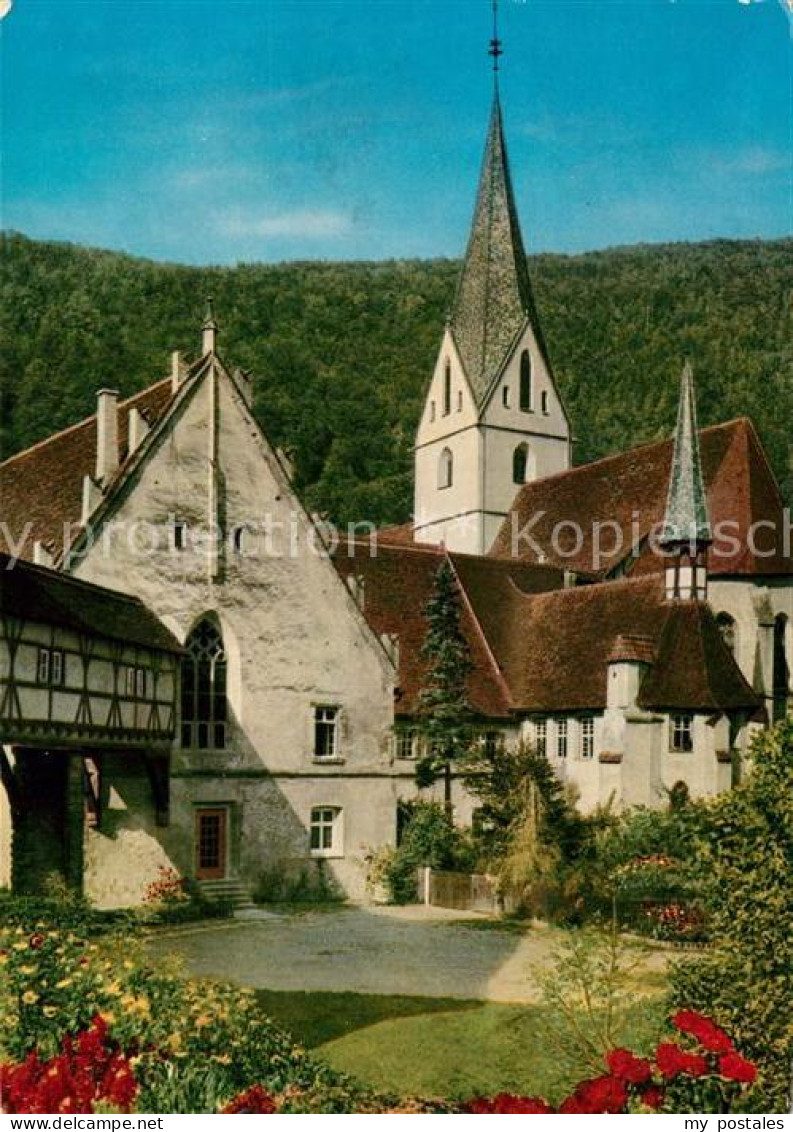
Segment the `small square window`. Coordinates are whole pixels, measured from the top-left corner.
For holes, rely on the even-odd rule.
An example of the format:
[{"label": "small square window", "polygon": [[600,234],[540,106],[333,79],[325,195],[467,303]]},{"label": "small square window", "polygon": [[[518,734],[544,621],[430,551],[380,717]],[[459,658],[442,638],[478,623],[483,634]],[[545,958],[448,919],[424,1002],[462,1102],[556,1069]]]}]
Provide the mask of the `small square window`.
[{"label": "small square window", "polygon": [[691,752],[693,748],[693,716],[689,714],[677,714],[670,717],[670,752]]},{"label": "small square window", "polygon": [[311,811],[310,834],[310,849],[312,856],[341,856],[343,852],[342,821],[342,812],[340,808],[328,806],[313,807]]},{"label": "small square window", "polygon": [[319,706],[314,708],[314,757],[319,758],[333,758],[337,756],[338,748],[338,734],[339,708],[330,706]]},{"label": "small square window", "polygon": [[396,758],[401,759],[413,759],[416,757],[417,739],[417,734],[415,730],[410,728],[397,731],[395,738],[395,750]]}]

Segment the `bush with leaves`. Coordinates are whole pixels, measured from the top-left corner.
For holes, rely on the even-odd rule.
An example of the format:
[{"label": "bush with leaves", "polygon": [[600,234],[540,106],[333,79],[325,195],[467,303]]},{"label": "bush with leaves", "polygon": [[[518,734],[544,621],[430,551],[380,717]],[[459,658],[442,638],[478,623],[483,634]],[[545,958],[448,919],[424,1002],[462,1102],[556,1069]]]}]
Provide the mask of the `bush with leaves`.
[{"label": "bush with leaves", "polygon": [[412,804],[399,846],[376,859],[377,880],[385,884],[391,900],[398,904],[412,903],[417,899],[417,868],[427,866],[435,869],[468,872],[474,868],[475,856],[470,834],[453,826],[450,822],[444,807],[432,802],[418,801]]},{"label": "bush with leaves", "polygon": [[785,1111],[789,1101],[793,1025],[790,1010],[793,955],[790,930],[793,898],[793,717],[755,738],[750,753],[750,770],[740,785],[710,802],[697,865],[714,948],[696,961],[678,965],[673,972],[673,998],[677,1004],[703,1011],[730,1032],[745,1053],[761,1068],[763,1111]]}]

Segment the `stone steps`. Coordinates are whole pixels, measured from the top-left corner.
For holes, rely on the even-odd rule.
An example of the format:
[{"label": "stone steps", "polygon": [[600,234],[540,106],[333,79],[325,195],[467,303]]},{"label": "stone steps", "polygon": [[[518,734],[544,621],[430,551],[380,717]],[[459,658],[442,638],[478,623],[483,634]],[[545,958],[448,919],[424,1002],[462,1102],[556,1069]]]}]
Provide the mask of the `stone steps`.
[{"label": "stone steps", "polygon": [[202,895],[209,901],[227,904],[231,906],[234,912],[256,908],[249,891],[241,881],[235,878],[225,878],[216,880],[198,880],[198,887]]}]

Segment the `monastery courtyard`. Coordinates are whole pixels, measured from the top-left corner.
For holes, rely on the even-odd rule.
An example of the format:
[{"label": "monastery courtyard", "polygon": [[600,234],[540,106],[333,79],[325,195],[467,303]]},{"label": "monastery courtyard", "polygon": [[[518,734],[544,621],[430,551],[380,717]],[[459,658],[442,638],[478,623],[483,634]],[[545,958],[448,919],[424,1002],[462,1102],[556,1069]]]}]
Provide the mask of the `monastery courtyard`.
[{"label": "monastery courtyard", "polygon": [[[190,975],[225,978],[252,988],[275,991],[344,992],[368,995],[416,996],[509,1003],[535,1003],[541,995],[537,979],[547,967],[566,933],[542,925],[524,930],[501,926],[483,916],[426,907],[343,907],[284,913],[259,913],[260,918],[200,923],[156,933],[149,945],[156,956],[174,953],[182,958]],[[634,977],[651,994],[660,986],[670,949],[627,940],[637,966]]]}]

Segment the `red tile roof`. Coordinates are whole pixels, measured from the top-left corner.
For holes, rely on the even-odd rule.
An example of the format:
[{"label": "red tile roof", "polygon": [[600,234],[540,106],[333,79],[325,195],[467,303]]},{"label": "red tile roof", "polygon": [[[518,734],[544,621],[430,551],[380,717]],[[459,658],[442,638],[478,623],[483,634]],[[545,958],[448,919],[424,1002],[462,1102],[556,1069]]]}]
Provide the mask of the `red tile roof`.
[{"label": "red tile roof", "polygon": [[[514,532],[520,532],[528,525],[528,533],[549,561],[578,571],[607,575],[628,559],[632,543],[638,541],[642,550],[633,569],[636,573],[657,572],[664,562],[645,545],[646,536],[663,520],[674,442],[669,440],[648,445],[527,484],[521,489],[491,551],[491,556],[513,557]],[[793,575],[793,553],[784,544],[784,508],[781,494],[751,420],[743,418],[701,431],[701,453],[711,521],[718,534],[708,558],[713,575]],[[532,545],[524,538],[515,545],[516,556],[527,561],[541,561]],[[748,536],[752,524],[760,522],[772,524],[759,530],[753,550]],[[558,524],[565,523],[554,545],[554,531]],[[596,524],[600,524],[600,555],[597,548]],[[727,541],[731,535],[738,541],[734,546]]]},{"label": "red tile roof", "polygon": [[[723,641],[708,606],[666,602],[662,578],[658,574],[565,589],[562,570],[456,554],[448,554],[460,586],[463,612],[462,625],[475,667],[469,682],[470,705],[482,716],[503,719],[517,712],[554,713],[603,710],[606,706],[609,662],[620,659],[646,663],[648,674],[642,687],[642,703],[652,707],[713,712],[723,710],[755,710],[761,702],[745,681]],[[444,550],[379,545],[373,558],[368,543],[359,543],[350,557],[340,553],[334,561],[343,576],[364,579],[364,613],[375,631],[400,638],[399,715],[413,714],[426,671],[419,655],[426,631],[424,612]]]},{"label": "red tile roof", "polygon": [[[63,550],[65,527],[78,526],[81,516],[84,475],[94,475],[96,459],[96,414],[11,457],[0,465],[0,550],[31,560],[35,541],[53,545],[57,553]],[[133,406],[142,413],[150,426],[162,417],[172,399],[171,378],[166,378],[118,404],[119,459],[122,466],[127,457],[128,417]]]}]

